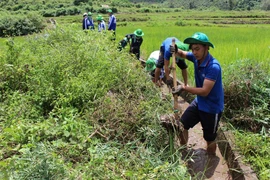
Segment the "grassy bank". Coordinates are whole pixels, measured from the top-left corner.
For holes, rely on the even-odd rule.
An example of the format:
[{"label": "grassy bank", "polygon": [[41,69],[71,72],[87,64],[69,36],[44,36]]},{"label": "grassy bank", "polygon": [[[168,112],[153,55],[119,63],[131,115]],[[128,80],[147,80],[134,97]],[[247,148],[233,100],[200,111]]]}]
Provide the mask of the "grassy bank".
[{"label": "grassy bank", "polygon": [[159,124],[158,116],[172,111],[170,100],[166,101],[161,101],[159,91],[153,84],[140,67],[140,63],[134,63],[135,59],[130,58],[129,54],[111,50],[115,48],[107,36],[93,31],[91,35],[76,29],[76,25],[63,28],[59,26],[56,31],[49,32],[28,38],[23,41],[9,40],[7,49],[1,56],[0,112],[0,179],[75,179],[79,178],[86,179],[131,179],[135,177],[142,179],[150,177],[157,179],[184,179],[188,178],[187,170],[180,157],[173,160],[168,148],[167,133]]}]

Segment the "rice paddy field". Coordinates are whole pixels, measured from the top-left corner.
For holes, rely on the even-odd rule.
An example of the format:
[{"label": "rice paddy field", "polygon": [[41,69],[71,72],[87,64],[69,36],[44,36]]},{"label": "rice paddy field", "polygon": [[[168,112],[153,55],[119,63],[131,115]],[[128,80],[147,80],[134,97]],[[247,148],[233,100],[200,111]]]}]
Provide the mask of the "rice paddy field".
[{"label": "rice paddy field", "polygon": [[[161,14],[157,13],[153,14],[122,14],[116,15],[120,21],[119,24],[124,26],[119,26],[117,30],[117,36],[119,40],[126,34],[134,32],[138,28],[142,29],[145,34],[144,37],[144,41],[141,47],[142,53],[142,58],[146,59],[153,50],[158,50],[163,40],[164,40],[168,37],[176,37],[181,41],[197,32],[203,32],[208,35],[211,42],[215,45],[215,49],[210,50],[211,54],[225,67],[241,59],[247,59],[265,64],[264,68],[269,69],[270,53],[270,23],[269,21],[270,13],[256,12],[175,12]],[[126,22],[120,22],[125,19],[129,19],[132,21]],[[189,68],[190,74],[192,77],[192,68]]]},{"label": "rice paddy field", "polygon": [[[245,12],[236,12],[216,11],[212,12],[208,11],[187,11],[179,12],[157,13],[140,13],[132,12],[132,10],[127,10],[123,13],[115,14],[117,21],[117,29],[116,33],[117,37],[116,42],[117,43],[127,34],[132,33],[139,28],[143,30],[144,34],[144,41],[141,47],[141,57],[146,60],[152,51],[158,50],[163,40],[164,40],[168,37],[175,37],[182,41],[196,32],[202,32],[208,35],[211,42],[215,45],[215,49],[210,50],[211,54],[224,66],[231,64],[240,59],[248,59],[252,61],[262,62],[265,64],[264,68],[269,69],[270,53],[270,12],[265,11]],[[81,28],[81,16],[76,16],[72,17],[59,17],[58,22],[66,25],[69,23],[73,23],[78,24],[78,28]],[[105,21],[108,21],[108,14],[103,15]],[[95,18],[97,14],[92,16]]]}]

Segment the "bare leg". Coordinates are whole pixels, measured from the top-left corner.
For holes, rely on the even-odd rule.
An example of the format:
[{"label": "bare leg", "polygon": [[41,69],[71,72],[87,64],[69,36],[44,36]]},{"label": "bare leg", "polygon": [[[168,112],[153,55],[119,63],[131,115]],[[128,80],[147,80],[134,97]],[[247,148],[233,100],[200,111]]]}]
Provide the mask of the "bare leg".
[{"label": "bare leg", "polygon": [[155,71],[155,78],[154,82],[157,84],[160,76],[161,70],[161,68],[156,68]]},{"label": "bare leg", "polygon": [[207,141],[207,153],[210,155],[215,155],[216,153],[216,148],[217,146],[215,141]]}]

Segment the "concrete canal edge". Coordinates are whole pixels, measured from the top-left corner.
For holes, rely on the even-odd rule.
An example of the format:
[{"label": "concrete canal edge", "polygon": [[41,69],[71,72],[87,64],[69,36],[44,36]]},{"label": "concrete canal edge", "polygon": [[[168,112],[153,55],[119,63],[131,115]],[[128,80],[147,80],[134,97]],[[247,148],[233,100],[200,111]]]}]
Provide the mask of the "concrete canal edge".
[{"label": "concrete canal edge", "polygon": [[244,163],[242,155],[238,152],[236,147],[235,144],[235,140],[233,135],[232,132],[228,131],[229,130],[224,131],[225,127],[223,123],[221,122],[220,121],[220,126],[218,132],[217,140],[218,146],[222,155],[226,161],[229,168],[230,169],[230,173],[233,179],[234,180],[258,180],[258,178],[256,174],[252,169],[248,163]]}]

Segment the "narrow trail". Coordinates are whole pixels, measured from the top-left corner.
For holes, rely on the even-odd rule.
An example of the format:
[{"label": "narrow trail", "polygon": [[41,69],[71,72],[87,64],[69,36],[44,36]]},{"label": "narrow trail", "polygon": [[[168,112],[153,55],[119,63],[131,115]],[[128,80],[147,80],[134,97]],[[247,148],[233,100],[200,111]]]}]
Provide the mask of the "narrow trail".
[{"label": "narrow trail", "polygon": [[[230,174],[229,172],[229,168],[227,164],[225,159],[223,157],[219,148],[217,148],[216,155],[216,156],[209,158],[206,152],[206,143],[204,139],[203,140],[202,129],[200,123],[198,123],[195,127],[189,130],[189,139],[188,143],[189,151],[189,157],[187,160],[187,164],[189,171],[189,172],[193,178],[194,179],[202,180],[206,179],[213,180],[229,180],[233,179]],[[183,98],[179,97],[178,98],[178,103],[182,113],[186,110],[185,109],[190,105]],[[169,94],[169,89],[164,84],[160,89],[163,94]],[[175,138],[175,143],[179,145],[179,142],[178,138]]]},{"label": "narrow trail", "polygon": [[[222,128],[223,124],[221,119],[220,126],[217,137],[217,145],[216,156],[209,158],[206,152],[206,143],[203,138],[201,125],[199,122],[196,126],[189,130],[189,135],[188,148],[189,152],[185,158],[183,155],[182,159],[187,163],[188,170],[193,179],[198,180],[259,180],[254,170],[250,166],[250,165],[244,162],[242,156],[236,149],[233,136],[230,131],[223,131]],[[190,104],[181,97],[178,97],[179,110],[183,113]],[[171,93],[166,85],[162,85],[164,86],[160,87],[161,93],[165,95]],[[174,140],[176,145],[180,148],[180,143],[177,137]],[[142,66],[145,67],[145,61],[142,59],[140,59]],[[177,84],[182,84],[181,82],[177,80]],[[174,99],[172,96],[172,102]]]}]

